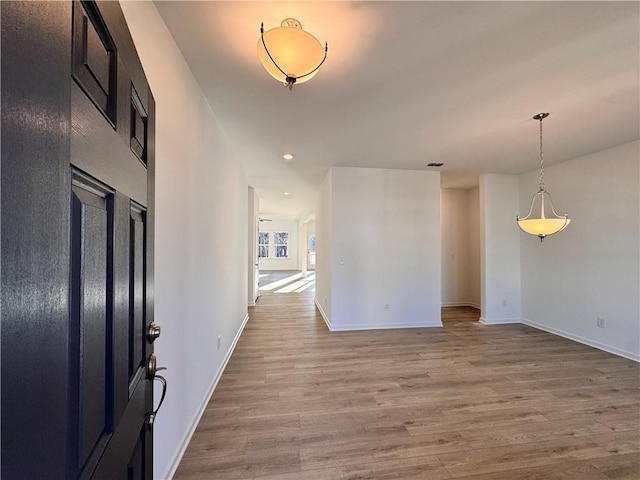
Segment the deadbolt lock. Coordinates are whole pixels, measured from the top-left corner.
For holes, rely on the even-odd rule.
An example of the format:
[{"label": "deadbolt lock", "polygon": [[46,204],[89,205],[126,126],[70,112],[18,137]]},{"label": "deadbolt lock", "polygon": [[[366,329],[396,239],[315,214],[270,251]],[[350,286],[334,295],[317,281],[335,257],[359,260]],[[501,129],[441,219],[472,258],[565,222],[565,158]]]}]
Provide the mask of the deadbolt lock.
[{"label": "deadbolt lock", "polygon": [[148,336],[147,336],[149,343],[153,343],[161,334],[161,327],[158,325],[152,322],[149,326],[148,332]]}]

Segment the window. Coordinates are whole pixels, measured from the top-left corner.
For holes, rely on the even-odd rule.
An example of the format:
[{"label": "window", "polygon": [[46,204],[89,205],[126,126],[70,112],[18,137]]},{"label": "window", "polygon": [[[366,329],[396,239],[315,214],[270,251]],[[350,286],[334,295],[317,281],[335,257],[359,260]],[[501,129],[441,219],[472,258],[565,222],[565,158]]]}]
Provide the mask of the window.
[{"label": "window", "polygon": [[259,232],[258,247],[258,258],[267,258],[269,255],[269,232]]},{"label": "window", "polygon": [[274,232],[274,238],[275,258],[287,258],[289,257],[288,253],[289,233],[287,232]]},{"label": "window", "polygon": [[259,232],[258,239],[258,258],[289,258],[289,232]]},{"label": "window", "polygon": [[316,262],[316,239],[315,235],[311,235],[309,238],[308,253],[308,265],[311,266],[315,266]]}]

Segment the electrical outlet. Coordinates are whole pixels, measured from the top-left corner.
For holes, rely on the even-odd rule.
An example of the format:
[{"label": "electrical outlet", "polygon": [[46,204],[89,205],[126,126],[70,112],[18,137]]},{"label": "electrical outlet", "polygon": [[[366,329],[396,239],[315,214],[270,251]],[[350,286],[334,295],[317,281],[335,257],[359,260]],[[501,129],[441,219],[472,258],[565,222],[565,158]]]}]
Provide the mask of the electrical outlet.
[{"label": "electrical outlet", "polygon": [[597,326],[600,328],[605,328],[606,326],[606,319],[601,317],[597,317]]},{"label": "electrical outlet", "polygon": [[219,350],[221,346],[221,335],[218,335],[217,338],[217,349]]},{"label": "electrical outlet", "polygon": [[507,306],[507,302],[508,301],[504,300],[502,302],[502,307],[506,307]]},{"label": "electrical outlet", "polygon": [[390,304],[385,304],[384,306],[384,310],[387,311],[391,310],[390,309]]}]

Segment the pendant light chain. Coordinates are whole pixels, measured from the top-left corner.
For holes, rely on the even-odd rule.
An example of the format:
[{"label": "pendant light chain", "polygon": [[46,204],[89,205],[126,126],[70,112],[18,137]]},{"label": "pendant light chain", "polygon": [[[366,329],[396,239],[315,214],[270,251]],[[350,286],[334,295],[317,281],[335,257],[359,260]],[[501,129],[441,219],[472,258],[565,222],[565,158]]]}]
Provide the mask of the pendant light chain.
[{"label": "pendant light chain", "polygon": [[544,176],[544,172],[543,170],[544,166],[543,161],[543,135],[542,118],[540,118],[540,140],[539,138],[540,146],[540,173],[539,184],[540,190],[545,190]]}]

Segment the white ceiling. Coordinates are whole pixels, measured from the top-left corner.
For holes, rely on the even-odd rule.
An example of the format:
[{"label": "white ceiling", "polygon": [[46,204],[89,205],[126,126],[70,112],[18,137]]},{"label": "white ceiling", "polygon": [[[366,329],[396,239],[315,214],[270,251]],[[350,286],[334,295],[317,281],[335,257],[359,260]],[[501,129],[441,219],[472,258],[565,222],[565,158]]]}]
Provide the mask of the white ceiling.
[{"label": "white ceiling", "polygon": [[[219,1],[211,2],[155,1],[157,7],[245,167],[249,183],[259,194],[261,214],[299,216],[310,210],[316,190],[331,166],[425,169],[428,162],[443,162],[443,186],[470,186],[477,182],[478,173],[521,173],[538,168],[538,122],[530,118],[543,110],[552,114],[544,122],[545,164],[552,164],[640,138],[640,11],[638,2],[267,2]],[[330,46],[327,60],[314,79],[289,91],[265,72],[258,59],[256,49],[261,21],[267,29],[277,27],[285,17],[296,17],[305,29]],[[285,150],[296,153],[293,163],[281,159]]]}]

